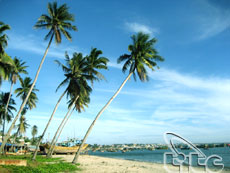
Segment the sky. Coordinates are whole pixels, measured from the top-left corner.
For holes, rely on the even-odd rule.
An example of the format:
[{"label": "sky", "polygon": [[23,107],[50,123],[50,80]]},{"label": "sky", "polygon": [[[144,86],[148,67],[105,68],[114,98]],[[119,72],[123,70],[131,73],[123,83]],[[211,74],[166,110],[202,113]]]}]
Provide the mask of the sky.
[{"label": "sky", "polygon": [[[53,60],[58,60],[64,63],[64,54],[66,50],[71,57],[73,52],[80,52],[86,55],[90,53],[91,48],[95,47],[103,51],[103,56],[109,58],[109,70],[102,72],[107,80],[95,83],[89,106],[83,113],[74,112],[62,134],[59,141],[74,138],[82,139],[92,121],[96,115],[118,88],[128,74],[121,71],[122,64],[117,64],[117,58],[121,55],[128,52],[128,46],[131,42],[131,36],[141,31],[158,40],[154,46],[165,60],[164,62],[159,62],[160,69],[153,71],[148,70],[150,81],[145,83],[131,79],[99,119],[88,138],[87,143],[95,144],[140,143],[163,143],[163,134],[168,131],[176,133],[193,142],[229,142],[230,107],[230,70],[229,66],[230,44],[230,1],[226,0],[179,0],[175,1],[167,0],[163,1],[151,0],[100,1],[88,0],[83,1],[59,0],[58,4],[68,3],[69,11],[75,15],[74,25],[78,27],[78,32],[71,32],[73,39],[71,43],[63,37],[62,44],[57,45],[53,42],[39,76],[36,86],[39,90],[37,107],[27,113],[26,117],[30,126],[25,135],[31,138],[31,126],[38,125],[38,134],[42,133],[58,99],[64,90],[64,87],[55,93],[56,88],[64,79],[64,74]],[[34,78],[37,69],[48,42],[43,40],[48,31],[35,29],[33,27],[39,17],[43,14],[47,14],[47,3],[53,1],[0,0],[0,20],[11,26],[11,30],[6,32],[9,37],[8,45],[6,52],[12,57],[16,56],[25,61],[28,66],[29,77]],[[64,97],[45,136],[44,142],[51,139],[67,110],[66,98]],[[5,82],[1,86],[0,91],[8,92],[10,84]],[[17,102],[17,109],[22,101],[13,95],[13,97]],[[20,87],[19,82],[13,88]]]}]

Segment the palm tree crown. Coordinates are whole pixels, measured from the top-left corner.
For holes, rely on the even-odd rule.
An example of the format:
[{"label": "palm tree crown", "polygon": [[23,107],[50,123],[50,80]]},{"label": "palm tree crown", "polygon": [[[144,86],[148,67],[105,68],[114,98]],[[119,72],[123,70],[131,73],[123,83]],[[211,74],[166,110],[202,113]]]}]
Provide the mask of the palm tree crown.
[{"label": "palm tree crown", "polygon": [[15,103],[14,99],[10,98],[9,105],[7,109],[6,115],[5,112],[5,106],[7,102],[9,97],[9,93],[5,93],[1,92],[0,95],[0,125],[2,122],[2,120],[8,120],[6,121],[10,122],[12,117],[13,117],[13,112],[11,111],[16,111],[16,108],[13,106],[17,104]]},{"label": "palm tree crown", "polygon": [[31,135],[32,133],[33,138],[37,135],[38,131],[38,128],[35,124],[32,128]]},{"label": "palm tree crown", "polygon": [[5,53],[4,49],[8,44],[8,36],[5,34],[4,33],[5,31],[10,29],[10,26],[5,24],[4,23],[0,21],[0,86],[2,82],[2,80],[8,80],[10,74],[10,70],[14,64],[14,63],[10,56],[9,56]]},{"label": "palm tree crown", "polygon": [[[27,95],[32,84],[31,83],[31,78],[27,77],[21,82],[21,87],[16,89],[15,92],[17,94],[16,97],[19,97],[20,95],[21,100],[24,101]],[[34,87],[30,95],[28,101],[27,99],[26,108],[27,108],[31,109],[36,107],[36,102],[37,104],[38,100],[37,96],[35,92],[40,91]]]},{"label": "palm tree crown", "polygon": [[70,23],[74,21],[74,16],[68,12],[68,8],[66,4],[64,4],[59,7],[57,6],[57,2],[52,2],[54,3],[48,3],[48,15],[44,14],[41,15],[34,27],[37,28],[45,28],[50,30],[48,34],[45,36],[45,40],[46,40],[51,37],[55,36],[55,42],[58,43],[56,44],[61,43],[61,33],[69,40],[73,39],[72,38],[70,34],[66,29],[71,30],[77,31],[77,28]]},{"label": "palm tree crown", "polygon": [[[89,67],[88,73],[93,76],[95,76],[94,79],[99,80],[105,79],[105,77],[98,71],[97,70],[97,69],[101,70],[99,69],[108,69],[107,64],[109,61],[110,60],[105,57],[99,57],[103,52],[101,50],[97,50],[97,48],[92,48],[92,49],[89,56],[85,57],[87,58],[88,69]],[[93,85],[93,80],[91,80],[91,84]]]},{"label": "palm tree crown", "polygon": [[0,21],[0,54],[4,54],[4,49],[8,44],[7,39],[8,41],[8,36],[2,32],[6,32],[5,31],[10,29],[10,26],[5,24],[4,23]]},{"label": "palm tree crown", "polygon": [[26,119],[24,115],[22,115],[19,120],[19,124],[17,125],[18,131],[18,133],[22,135],[23,134],[25,134],[26,130],[30,125],[28,124]]},{"label": "palm tree crown", "polygon": [[20,74],[28,74],[28,71],[27,73],[26,68],[29,66],[25,66],[25,62],[24,62],[16,57],[14,59],[14,67],[12,68],[11,77],[11,81],[14,85],[19,77],[20,82],[22,82],[22,78],[21,78]]},{"label": "palm tree crown", "polygon": [[148,39],[151,37],[147,34],[145,34],[141,32],[140,31],[137,35],[133,35],[131,38],[133,42],[134,43],[128,46],[128,51],[132,53],[128,54],[124,54],[118,58],[118,63],[125,61],[122,71],[125,72],[129,67],[129,73],[133,73],[134,78],[136,81],[136,72],[141,81],[148,81],[148,75],[145,66],[149,67],[152,70],[154,70],[154,67],[157,66],[156,60],[157,61],[165,61],[162,57],[158,55],[158,53],[154,47],[153,47],[157,40],[153,38],[154,39]]},{"label": "palm tree crown", "polygon": [[59,64],[57,65],[60,65],[65,73],[65,78],[58,87],[57,90],[62,86],[66,84],[68,84],[67,89],[67,96],[71,96],[74,98],[81,94],[87,95],[92,91],[91,87],[87,84],[87,80],[92,80],[95,78],[94,77],[88,74],[88,68],[86,60],[81,53],[75,53],[73,54],[73,58],[70,58],[66,52],[65,61],[66,61],[66,65],[63,64],[57,60],[55,62]]}]

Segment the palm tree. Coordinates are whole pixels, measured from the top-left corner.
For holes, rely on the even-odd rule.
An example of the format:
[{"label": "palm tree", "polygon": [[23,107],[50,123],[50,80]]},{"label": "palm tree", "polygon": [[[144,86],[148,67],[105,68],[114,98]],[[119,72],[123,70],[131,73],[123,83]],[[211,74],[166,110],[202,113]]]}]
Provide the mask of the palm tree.
[{"label": "palm tree", "polygon": [[[31,87],[32,83],[31,84],[32,79],[28,77],[25,77],[27,78],[23,78],[25,79],[21,81],[21,87],[20,87],[15,90],[15,94],[17,94],[16,97],[20,97],[23,103],[26,98]],[[32,91],[29,98],[26,103],[26,106],[24,108],[22,112],[24,111],[28,111],[26,110],[28,109],[32,110],[30,109],[36,108],[36,104],[38,101],[38,99],[36,93],[37,92],[40,90],[36,89],[36,86],[35,86]]]},{"label": "palm tree", "polygon": [[25,115],[23,115],[20,117],[19,124],[17,126],[19,134],[22,135],[24,134],[25,136],[26,130],[30,125],[27,123],[26,117],[25,119]]},{"label": "palm tree", "polygon": [[[81,70],[84,73],[88,74],[88,76],[86,79],[90,80],[92,85],[94,80],[98,80],[105,79],[103,75],[99,72],[98,73],[97,69],[107,69],[107,62],[109,61],[107,58],[103,57],[99,57],[103,52],[100,50],[95,49],[97,48],[93,48],[91,51],[90,55],[83,58],[81,54],[74,54],[78,61],[79,62],[75,63],[80,65],[79,67],[75,65],[75,70],[76,72],[76,69],[81,77],[82,73],[80,75]],[[76,99],[76,108],[80,113],[81,109],[82,103],[86,103],[87,97],[89,100],[89,94],[80,93],[78,94],[77,92]],[[55,141],[55,140],[59,131],[61,128],[68,115],[71,109],[70,107],[68,112],[62,121],[58,129],[55,134],[51,143],[51,147],[49,152],[48,153],[47,157],[50,157],[52,154],[52,145],[54,149]],[[62,64],[58,61],[56,61],[58,64],[62,66],[63,70],[64,70],[68,69]],[[88,86],[86,82],[84,85],[86,90],[82,90],[84,91],[87,91]],[[66,56],[66,60],[67,62],[70,60],[68,56]],[[82,91],[78,89],[74,92],[78,91]],[[83,81],[87,82],[85,80],[81,80],[79,81]],[[80,100],[78,100],[78,98],[80,95]],[[72,103],[75,98],[70,100],[72,100]],[[90,92],[88,89],[88,93]],[[84,102],[83,100],[84,97]]]},{"label": "palm tree", "polygon": [[148,77],[147,72],[145,68],[146,66],[153,70],[154,70],[155,65],[156,67],[157,65],[156,61],[161,61],[165,60],[160,56],[159,57],[158,53],[153,46],[156,42],[156,39],[148,39],[150,38],[148,34],[140,33],[136,34],[138,35],[133,35],[131,38],[133,42],[134,43],[128,46],[128,50],[131,54],[125,54],[119,57],[118,59],[118,63],[123,62],[121,61],[126,61],[122,69],[123,73],[124,72],[129,68],[129,74],[116,92],[106,104],[99,112],[90,126],[85,135],[80,146],[78,151],[75,156],[72,162],[73,163],[77,163],[78,158],[80,154],[80,152],[88,136],[96,122],[100,116],[118,94],[121,90],[125,84],[130,78],[132,74],[133,74],[135,81],[136,79],[136,73],[141,81],[147,81]]},{"label": "palm tree", "polygon": [[64,65],[60,62],[57,59],[55,62],[62,67],[62,68],[65,73],[65,77],[66,77],[57,88],[56,92],[60,87],[61,87],[67,84],[69,85],[67,87],[59,99],[54,109],[46,126],[36,146],[36,149],[33,156],[32,160],[35,160],[38,150],[39,146],[54,115],[63,96],[67,93],[67,97],[71,96],[76,98],[80,93],[88,94],[89,91],[90,93],[92,89],[88,86],[87,81],[87,80],[91,80],[91,76],[87,74],[88,72],[86,60],[81,53],[75,53],[73,54],[73,58],[70,59],[70,58],[66,52],[65,58],[66,64],[67,65]]},{"label": "palm tree", "polygon": [[38,132],[38,128],[35,124],[32,128],[32,131],[31,131],[33,142],[34,140],[34,139]]},{"label": "palm tree", "polygon": [[6,31],[6,30],[10,30],[10,26],[6,24],[4,24],[4,23],[0,21],[0,54],[4,54],[5,50],[4,52],[4,48],[8,45],[8,41],[6,40],[8,40],[8,36],[5,34],[2,33]]},{"label": "palm tree", "polygon": [[[84,94],[81,94],[75,98],[71,98],[69,102],[68,111],[64,118],[63,119],[56,132],[51,143],[51,145],[47,155],[47,157],[51,157],[55,146],[61,134],[64,127],[68,120],[71,116],[75,108],[80,114],[82,110],[86,110],[84,108],[84,106],[88,107],[88,103],[90,102],[90,98],[89,95],[85,96]],[[72,108],[73,104],[74,106],[73,110]],[[71,113],[69,112],[71,111]]]},{"label": "palm tree", "polygon": [[2,130],[2,140],[4,139],[5,125],[5,121],[10,122],[13,116],[13,112],[11,111],[16,111],[16,108],[13,106],[16,105],[16,104],[14,100],[15,99],[10,98],[8,105],[7,111],[5,111],[5,106],[7,102],[9,97],[9,93],[5,93],[1,92],[0,95],[0,125],[1,123],[3,127]]},{"label": "palm tree", "polygon": [[16,57],[14,59],[14,68],[12,68],[11,77],[11,84],[9,97],[5,108],[5,114],[7,111],[9,102],[11,97],[13,86],[17,81],[18,77],[19,79],[22,83],[22,79],[20,75],[21,74],[28,74],[26,70],[24,70],[28,67],[23,65],[25,65],[25,62],[23,62]]},{"label": "palm tree", "polygon": [[107,66],[107,64],[109,60],[105,57],[99,57],[103,52],[101,50],[97,50],[97,48],[92,48],[92,49],[89,56],[87,56],[87,60],[89,71],[88,70],[89,75],[95,76],[97,77],[95,77],[91,80],[91,84],[93,87],[93,80],[101,80],[106,78],[98,71],[96,70],[99,69],[108,69]]},{"label": "palm tree", "polygon": [[49,37],[51,39],[50,40],[44,54],[38,69],[36,73],[36,75],[32,85],[25,99],[20,108],[20,109],[12,123],[2,144],[0,150],[0,152],[2,152],[5,145],[15,124],[21,113],[34,87],[43,64],[49,48],[52,42],[54,36],[56,44],[62,43],[61,42],[61,34],[63,34],[67,39],[71,41],[72,38],[70,34],[67,30],[77,30],[76,26],[72,26],[71,22],[75,21],[74,20],[74,16],[68,12],[68,8],[66,4],[64,4],[59,7],[57,6],[57,2],[52,2],[54,3],[48,3],[48,11],[49,15],[43,14],[38,20],[34,27],[37,28],[42,28],[49,29],[49,31],[47,35],[46,34],[45,39],[46,41]]},{"label": "palm tree", "polygon": [[30,126],[27,122],[26,118],[25,117],[25,113],[23,113],[19,120],[19,124],[16,126],[18,130],[17,129],[17,133],[14,140],[15,141],[18,134],[23,135],[24,140],[25,142],[25,137],[26,129]]},{"label": "palm tree", "polygon": [[10,69],[14,64],[13,63],[13,61],[10,56],[7,55],[4,50],[5,48],[8,44],[8,36],[5,34],[4,33],[5,31],[10,29],[10,26],[5,24],[4,23],[0,21],[0,85],[1,85],[3,78],[4,80],[8,80],[8,79],[10,72],[9,68]]}]

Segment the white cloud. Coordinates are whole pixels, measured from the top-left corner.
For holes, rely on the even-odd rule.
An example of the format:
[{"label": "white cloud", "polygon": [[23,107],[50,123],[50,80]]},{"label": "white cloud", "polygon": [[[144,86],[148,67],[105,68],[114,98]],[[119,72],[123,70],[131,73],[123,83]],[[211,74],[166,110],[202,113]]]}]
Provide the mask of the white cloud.
[{"label": "white cloud", "polygon": [[[9,44],[8,48],[11,49],[21,50],[34,53],[39,55],[43,55],[48,44],[48,41],[44,42],[43,39],[41,43],[41,38],[39,38],[33,35],[23,35],[23,36],[10,33],[9,36],[10,37]],[[65,44],[56,45],[53,41],[53,43],[49,49],[47,56],[48,57],[55,58],[59,58],[63,59],[65,55],[65,51],[67,51],[70,56],[73,52],[81,52],[85,55],[84,51],[83,51],[77,47],[64,45]]]},{"label": "white cloud", "polygon": [[147,34],[154,35],[160,32],[159,31],[159,30],[155,28],[150,27],[146,25],[134,22],[132,23],[126,22],[125,25],[125,27],[128,31],[137,33],[138,32],[142,32]]},{"label": "white cloud", "polygon": [[230,10],[223,9],[219,7],[214,6],[211,4],[206,0],[207,1],[200,1],[201,4],[202,14],[203,15],[199,16],[198,22],[200,26],[200,34],[198,38],[199,39],[205,39],[216,35],[224,31],[230,27]]},{"label": "white cloud", "polygon": [[[108,108],[108,113],[111,108],[113,117],[116,117],[118,121],[124,121],[128,124],[134,122],[143,125],[143,135],[149,133],[148,128],[155,132],[151,135],[158,134],[162,134],[165,130],[174,131],[180,134],[188,135],[195,131],[202,133],[202,135],[198,134],[193,139],[201,142],[214,142],[216,139],[221,142],[222,141],[230,140],[227,130],[230,122],[230,79],[228,78],[215,77],[211,76],[206,77],[202,77],[198,75],[181,73],[176,71],[163,68],[155,72],[149,72],[151,79],[148,85],[148,88],[137,89],[133,89],[130,87],[135,87],[127,84],[126,89],[121,91],[120,95],[127,95],[126,107],[122,109],[127,109],[127,111],[120,110],[119,104],[112,104],[113,106]],[[113,90],[105,89],[100,89],[99,92],[114,92]],[[210,137],[219,134],[221,134],[218,138]],[[207,141],[202,138],[203,135],[207,136]],[[108,116],[109,114],[105,112],[103,116]],[[117,112],[112,111],[118,107]],[[218,132],[214,130],[218,128]]]},{"label": "white cloud", "polygon": [[109,67],[118,68],[118,69],[122,69],[122,65],[120,64],[115,63],[110,61],[108,64]]}]

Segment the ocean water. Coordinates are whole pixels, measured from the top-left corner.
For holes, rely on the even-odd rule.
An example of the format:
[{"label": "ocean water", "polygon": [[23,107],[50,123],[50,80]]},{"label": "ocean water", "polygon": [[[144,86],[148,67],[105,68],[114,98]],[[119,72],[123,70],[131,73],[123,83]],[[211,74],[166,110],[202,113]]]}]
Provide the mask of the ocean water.
[{"label": "ocean water", "polygon": [[[167,152],[171,152],[171,150],[165,150],[161,149],[163,150],[155,150],[151,151],[147,150],[139,150],[131,151],[123,153],[119,151],[117,152],[97,152],[99,151],[94,152],[90,151],[89,154],[90,155],[94,155],[104,157],[115,158],[120,159],[131,160],[148,162],[157,163],[164,163],[164,153]],[[216,155],[217,155],[223,158],[222,162],[224,165],[225,169],[230,169],[230,148],[228,147],[220,147],[218,148],[200,149],[207,157],[215,154]],[[183,153],[187,155],[191,152],[194,152],[191,150],[182,150],[178,149],[178,151]],[[193,157],[193,162],[192,162],[194,166],[197,166],[197,157]],[[167,156],[167,163],[172,163],[172,161],[170,157],[168,158]],[[208,163],[209,166],[212,167],[212,161],[214,161],[210,159],[210,160]]]}]

